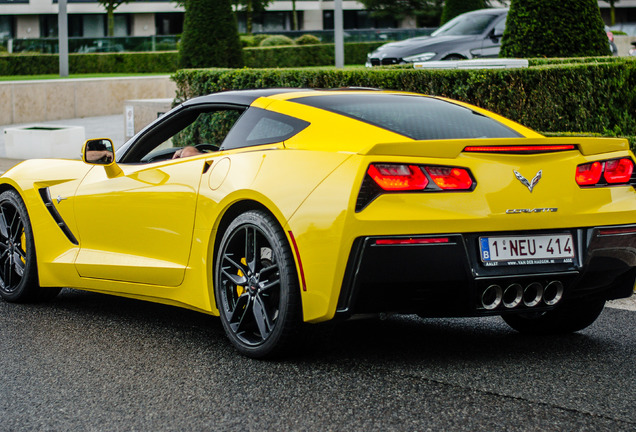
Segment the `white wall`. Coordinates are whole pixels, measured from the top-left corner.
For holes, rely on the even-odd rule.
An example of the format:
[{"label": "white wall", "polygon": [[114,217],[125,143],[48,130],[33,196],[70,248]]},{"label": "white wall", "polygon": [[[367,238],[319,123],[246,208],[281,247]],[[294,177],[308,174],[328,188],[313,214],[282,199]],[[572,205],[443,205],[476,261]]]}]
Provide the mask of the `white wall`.
[{"label": "white wall", "polygon": [[155,13],[139,13],[133,15],[133,23],[132,36],[150,36],[155,35],[156,30],[155,27]]},{"label": "white wall", "polygon": [[39,17],[36,15],[23,15],[17,17],[16,22],[16,38],[39,38],[40,34]]}]

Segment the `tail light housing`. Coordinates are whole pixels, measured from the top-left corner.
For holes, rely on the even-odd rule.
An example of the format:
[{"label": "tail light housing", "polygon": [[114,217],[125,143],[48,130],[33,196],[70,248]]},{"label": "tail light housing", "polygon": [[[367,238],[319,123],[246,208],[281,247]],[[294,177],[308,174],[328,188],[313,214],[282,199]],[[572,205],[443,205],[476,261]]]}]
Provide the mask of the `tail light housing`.
[{"label": "tail light housing", "polygon": [[367,173],[384,191],[402,191],[423,190],[428,184],[428,179],[419,167],[415,165],[389,164],[373,164],[369,166]]},{"label": "tail light housing", "polygon": [[634,165],[631,159],[624,158],[620,159],[610,160],[605,163],[604,177],[608,184],[615,184],[628,183],[630,180],[634,169]]},{"label": "tail light housing", "polygon": [[443,190],[470,190],[473,183],[472,177],[466,168],[431,166],[425,166],[426,171],[438,187]]},{"label": "tail light housing", "polygon": [[575,178],[578,185],[582,187],[597,187],[617,185],[629,185],[636,186],[636,180],[634,177],[634,163],[631,158],[619,158],[582,164],[577,166]]},{"label": "tail light housing", "polygon": [[577,166],[576,175],[576,181],[578,185],[583,186],[595,185],[600,181],[603,170],[603,166],[601,162],[596,161],[592,163],[584,164]]},{"label": "tail light housing", "polygon": [[476,183],[472,174],[467,168],[448,166],[381,163],[374,163],[369,166],[358,196],[356,207],[357,213],[363,209],[379,195],[390,193],[452,192],[470,191],[474,190]]}]

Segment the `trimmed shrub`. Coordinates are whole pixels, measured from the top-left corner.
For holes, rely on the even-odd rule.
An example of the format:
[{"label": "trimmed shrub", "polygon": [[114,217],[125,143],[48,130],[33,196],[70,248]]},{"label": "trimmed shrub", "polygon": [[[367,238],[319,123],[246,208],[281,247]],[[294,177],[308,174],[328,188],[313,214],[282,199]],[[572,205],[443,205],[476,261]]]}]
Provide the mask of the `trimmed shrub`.
[{"label": "trimmed shrub", "polygon": [[230,0],[185,0],[185,6],[186,10],[184,20],[184,28],[179,47],[179,65],[184,68],[197,67],[239,67],[243,65],[241,47],[234,15],[232,11]]},{"label": "trimmed shrub", "polygon": [[[333,43],[329,44],[294,46],[266,47],[250,48],[244,49],[245,65],[251,68],[272,68],[293,67],[316,66],[327,66],[334,65],[335,61],[335,48]],[[361,65],[365,63],[367,54],[383,44],[383,42],[361,42],[357,43],[345,43],[345,64],[350,65]]]},{"label": "trimmed shrub", "polygon": [[295,39],[295,44],[298,45],[303,45],[320,44],[321,40],[317,37],[313,35],[309,34],[305,34]]},{"label": "trimmed shrub", "polygon": [[422,70],[395,68],[355,68],[340,70],[317,68],[268,70],[264,69],[247,69],[235,70],[221,69],[178,71],[174,76],[178,89],[178,98],[183,99],[218,91],[233,89],[284,87],[332,88],[356,86],[401,90],[448,97],[477,105],[517,121],[536,130],[559,132],[589,132],[624,136],[636,134],[636,119],[633,114],[636,110],[636,60],[592,64],[588,63],[539,66],[522,69],[498,70]]},{"label": "trimmed shrub", "polygon": [[[71,73],[172,73],[178,69],[178,54],[175,50],[166,52],[69,54],[69,68]],[[290,67],[325,66],[334,64],[334,45],[330,44],[318,45],[254,48],[244,48],[246,66],[256,68],[275,67]],[[58,56],[54,54],[0,54],[0,76],[17,75],[34,75],[57,74],[59,70],[59,63]],[[345,64],[364,64],[367,53],[382,45],[381,41],[369,43],[345,43]]]},{"label": "trimmed shrub", "polygon": [[283,46],[290,45],[294,45],[294,41],[290,38],[286,36],[280,35],[273,35],[268,37],[261,41],[259,46],[264,47]]},{"label": "trimmed shrub", "polygon": [[500,57],[514,57],[518,58],[541,57],[577,57],[609,55],[610,51],[608,39],[605,32],[597,0],[512,0],[502,41]]},{"label": "trimmed shrub", "polygon": [[442,13],[441,20],[441,25],[449,21],[459,15],[471,11],[486,8],[487,6],[485,0],[446,0]]},{"label": "trimmed shrub", "polygon": [[[69,69],[72,74],[85,73],[170,73],[178,70],[178,55],[177,51],[165,52],[121,53],[69,54]],[[59,60],[58,55],[48,54],[11,54],[9,55],[0,55],[0,75],[34,75],[57,74],[59,70]]]},{"label": "trimmed shrub", "polygon": [[258,46],[256,42],[256,40],[253,35],[240,35],[240,40],[242,48]]}]

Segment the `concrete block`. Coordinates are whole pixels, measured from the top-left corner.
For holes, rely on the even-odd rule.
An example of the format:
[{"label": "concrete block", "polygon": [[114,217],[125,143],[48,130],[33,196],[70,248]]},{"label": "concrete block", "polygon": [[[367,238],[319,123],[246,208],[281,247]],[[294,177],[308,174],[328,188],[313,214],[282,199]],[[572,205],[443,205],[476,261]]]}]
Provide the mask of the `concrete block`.
[{"label": "concrete block", "polygon": [[5,129],[5,157],[12,159],[60,158],[75,159],[80,159],[82,147],[85,140],[85,131],[84,127],[78,126],[42,126],[35,125],[23,127]]}]

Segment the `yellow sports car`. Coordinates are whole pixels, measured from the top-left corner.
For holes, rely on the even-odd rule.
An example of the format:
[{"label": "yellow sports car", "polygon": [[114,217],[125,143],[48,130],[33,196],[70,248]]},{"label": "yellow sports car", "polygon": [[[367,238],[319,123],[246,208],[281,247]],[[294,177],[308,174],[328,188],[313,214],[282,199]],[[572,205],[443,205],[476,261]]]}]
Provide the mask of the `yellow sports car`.
[{"label": "yellow sports car", "polygon": [[466,316],[499,315],[516,331],[536,333],[573,332],[589,326],[600,314],[607,300],[628,297],[633,293],[636,276],[636,178],[633,156],[625,139],[549,138],[485,110],[456,101],[416,94],[358,89],[322,91],[302,89],[270,89],[216,93],[184,102],[140,132],[115,153],[109,139],[87,140],[82,160],[32,160],[21,163],[0,177],[0,295],[9,302],[37,301],[55,296],[62,286],[165,303],[219,316],[229,339],[241,353],[255,358],[279,355],[294,347],[305,324],[379,313],[412,313],[424,316]]}]

